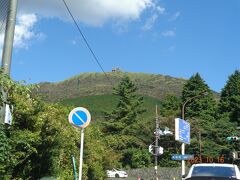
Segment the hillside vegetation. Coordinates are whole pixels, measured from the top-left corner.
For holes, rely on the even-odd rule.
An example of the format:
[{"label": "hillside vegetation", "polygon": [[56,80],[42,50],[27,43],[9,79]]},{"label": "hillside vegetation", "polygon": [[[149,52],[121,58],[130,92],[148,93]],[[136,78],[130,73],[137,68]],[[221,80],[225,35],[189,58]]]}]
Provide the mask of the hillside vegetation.
[{"label": "hillside vegetation", "polygon": [[[85,95],[66,99],[67,91],[67,84],[77,77],[53,85],[57,86],[66,83],[62,92],[62,100],[57,103],[47,103],[34,96],[33,90],[34,86],[26,86],[12,80],[7,76],[0,73],[0,85],[8,95],[7,102],[14,107],[12,111],[13,121],[12,127],[0,125],[0,179],[39,179],[45,176],[51,176],[61,179],[71,179],[73,175],[71,157],[74,156],[79,165],[79,145],[80,131],[68,123],[68,115],[74,106],[83,106],[89,109],[92,115],[91,124],[86,128],[84,138],[83,179],[90,180],[101,180],[106,179],[106,169],[117,168],[130,169],[152,167],[154,163],[154,159],[148,148],[154,141],[155,121],[155,104],[159,105],[158,111],[160,124],[160,128],[169,127],[174,133],[174,119],[181,116],[181,107],[185,106],[185,119],[191,123],[191,144],[186,146],[186,153],[195,155],[194,162],[188,161],[186,165],[189,166],[193,163],[198,163],[206,159],[218,160],[220,158],[227,162],[239,164],[240,162],[233,159],[232,151],[239,151],[239,141],[228,141],[226,137],[239,136],[240,116],[240,71],[235,71],[228,79],[217,102],[209,87],[198,73],[194,75],[186,82],[182,88],[180,96],[168,95],[162,100],[147,96],[142,96],[134,82],[127,75],[113,88],[107,90],[112,94],[105,94],[93,95],[85,93]],[[164,152],[158,159],[158,165],[168,167],[180,167],[181,162],[171,160],[171,155],[180,153],[181,143],[175,141],[174,136],[160,136],[159,145],[164,148]],[[84,74],[90,83],[94,87],[89,74]],[[0,104],[4,104],[2,91],[0,93]],[[157,75],[148,75],[154,79]],[[83,85],[78,77],[79,85]],[[208,94],[203,96],[203,91]],[[99,83],[95,80],[95,85]]]},{"label": "hillside vegetation", "polygon": [[82,73],[78,75],[58,83],[51,83],[47,82],[39,84],[40,87],[37,92],[45,101],[50,102],[56,102],[65,99],[69,99],[79,97],[94,95],[99,95],[112,94],[112,88],[118,84],[124,76],[128,76],[136,85],[138,89],[137,93],[142,95],[151,97],[156,98],[161,100],[168,94],[172,94],[178,96],[180,96],[183,86],[187,80],[180,78],[174,78],[169,76],[165,76],[158,74],[133,73],[123,72],[109,72],[105,74],[107,74],[112,83],[112,85],[103,73]]},{"label": "hillside vegetation", "polygon": [[[92,118],[95,120],[101,120],[105,118],[104,112],[111,112],[117,105],[118,100],[119,102],[119,97],[112,95],[94,95],[92,96],[87,96],[69,99],[67,99],[60,101],[60,104],[67,106],[78,107],[86,107],[91,113]],[[157,99],[150,97],[144,96],[143,98],[144,102],[143,105],[146,109],[146,111],[143,115],[142,118],[152,118],[154,122],[155,112],[155,107],[156,105],[161,106],[161,101]]]}]

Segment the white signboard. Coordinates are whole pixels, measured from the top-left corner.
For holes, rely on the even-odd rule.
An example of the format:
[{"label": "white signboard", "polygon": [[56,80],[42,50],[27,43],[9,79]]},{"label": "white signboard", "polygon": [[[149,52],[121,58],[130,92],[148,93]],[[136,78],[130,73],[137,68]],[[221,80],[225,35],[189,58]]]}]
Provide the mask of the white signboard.
[{"label": "white signboard", "polygon": [[182,119],[178,118],[176,118],[175,121],[175,140],[179,141],[186,144],[190,144],[190,123]]},{"label": "white signboard", "polygon": [[10,108],[8,104],[6,104],[5,112],[5,116],[4,123],[7,124],[11,125],[12,123],[12,116]]}]

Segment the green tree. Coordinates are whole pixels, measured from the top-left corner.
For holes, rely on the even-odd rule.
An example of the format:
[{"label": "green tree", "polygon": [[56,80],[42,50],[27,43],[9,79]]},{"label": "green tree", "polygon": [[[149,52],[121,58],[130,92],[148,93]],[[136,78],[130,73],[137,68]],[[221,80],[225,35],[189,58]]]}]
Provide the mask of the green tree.
[{"label": "green tree", "polygon": [[[75,142],[74,135],[68,127],[69,124],[66,121],[67,112],[64,108],[51,106],[43,103],[31,95],[31,90],[36,86],[26,86],[19,82],[14,82],[6,75],[0,74],[0,84],[8,95],[7,102],[9,104],[13,106],[12,112],[13,118],[13,123],[11,127],[7,127],[1,126],[0,131],[0,179],[38,179],[45,175],[53,175],[62,179],[67,179],[72,175],[70,154],[79,154],[73,151],[78,150]],[[1,98],[1,103],[7,103],[3,102],[2,94],[0,94]]]},{"label": "green tree", "polygon": [[123,150],[123,159],[122,157],[123,166],[128,167],[135,168],[139,168],[148,167],[151,163],[151,156],[149,156],[149,153],[147,149],[131,148],[127,148],[129,149]]},{"label": "green tree", "polygon": [[167,95],[163,102],[161,107],[160,108],[161,115],[165,117],[175,117],[179,116],[180,112],[180,108],[181,100],[180,98],[174,95],[168,94],[170,95]]},{"label": "green tree", "polygon": [[[15,126],[15,113],[18,106],[16,102],[21,96],[22,101],[27,103],[32,100],[31,95],[30,97],[30,92],[33,86],[24,86],[19,82],[15,82],[10,79],[7,75],[0,72],[0,85],[3,91],[8,95],[6,101],[3,97],[3,94],[1,90],[0,96],[0,100],[1,106],[7,102],[10,106],[10,107],[14,107],[13,112],[14,117],[12,129],[1,124],[0,131],[0,137],[1,135],[0,142],[1,146],[0,151],[0,177],[4,179],[8,178],[17,177],[21,177],[27,179],[29,178],[29,173],[31,168],[29,168],[30,164],[28,160],[36,151],[35,145],[39,142],[36,134],[28,129],[21,130],[21,126],[24,126],[24,124],[18,125]],[[21,168],[21,175],[17,175],[19,168]],[[25,166],[21,166],[22,163]],[[30,128],[33,129],[32,125]]]},{"label": "green tree", "polygon": [[[192,153],[204,154],[202,149],[205,149],[205,154],[211,154],[214,150],[210,147],[214,141],[212,133],[215,128],[216,121],[215,116],[216,118],[216,113],[217,105],[212,92],[208,86],[201,77],[198,73],[191,77],[183,87],[182,96],[182,104],[185,104],[185,119],[189,120],[191,127],[191,146],[187,148]],[[217,149],[222,147],[216,146]],[[202,94],[207,92],[207,95]],[[221,149],[218,150],[221,151]]]},{"label": "green tree", "polygon": [[9,178],[10,179],[11,172],[11,168],[10,164],[12,163],[10,156],[11,157],[12,142],[11,141],[7,136],[7,134],[3,126],[0,126],[0,148],[0,179],[5,179]]},{"label": "green tree", "polygon": [[79,151],[78,143],[79,139],[79,132],[69,124],[66,117],[70,110],[67,108],[57,105],[49,105],[45,104],[44,108],[40,114],[39,113],[38,119],[42,121],[41,128],[39,133],[39,137],[41,141],[37,148],[38,156],[36,157],[38,166],[36,168],[35,174],[38,174],[39,177],[48,176],[60,177],[62,179],[68,179],[69,177],[73,177],[71,159],[71,155],[73,155],[77,158]]},{"label": "green tree", "polygon": [[101,131],[100,127],[98,123],[92,123],[85,131],[86,136],[85,141],[85,146],[84,161],[88,167],[87,174],[89,179],[96,180],[105,179],[106,175],[105,171],[113,167],[119,166],[119,161],[120,157],[112,148],[108,146],[104,135]]},{"label": "green tree", "polygon": [[[182,95],[182,102],[183,104],[187,101],[192,98],[194,99],[188,103],[185,107],[185,117],[187,118],[196,117],[211,116],[215,116],[216,114],[216,107],[217,109],[216,102],[212,92],[208,86],[201,77],[200,74],[197,73],[191,77],[184,86],[183,88]],[[203,95],[203,93],[205,93],[208,95]],[[194,97],[199,96],[198,98],[194,98]]]},{"label": "green tree", "polygon": [[[143,107],[143,97],[137,96],[137,89],[135,85],[129,78],[130,77],[125,76],[122,80],[117,86],[114,90],[114,95],[118,96],[119,100],[115,109],[109,114],[110,120],[106,120],[104,132],[107,133],[106,140],[109,146],[115,151],[121,155],[121,160],[123,164],[122,165],[126,167],[140,167],[149,165],[150,162],[146,159],[150,159],[150,153],[146,153],[147,148],[145,144],[143,139],[145,139],[138,135],[142,128],[140,121],[140,115],[146,111]],[[142,162],[146,160],[145,164]],[[132,152],[138,152],[136,154]]]},{"label": "green tree", "polygon": [[[4,76],[0,76],[0,82],[8,96],[7,102],[14,107],[13,110],[13,123],[11,127],[7,128],[0,126],[0,179],[38,179],[44,176],[51,176],[62,179],[68,179],[73,177],[71,159],[71,155],[74,155],[79,165],[79,141],[80,133],[78,129],[72,127],[67,120],[67,116],[72,108],[73,107],[65,107],[55,104],[46,104],[31,95],[31,91],[32,87],[22,85],[21,83],[12,81],[8,76],[2,75]],[[97,124],[89,127],[86,133],[85,149],[86,159],[84,159],[86,163],[83,167],[83,179],[105,179],[105,169],[115,165],[120,158],[115,152],[108,147],[106,142],[100,132],[99,128]]]},{"label": "green tree", "polygon": [[240,123],[240,71],[236,70],[231,76],[229,76],[228,80],[221,93],[221,97],[220,101],[219,108],[221,114],[226,113],[229,115],[230,119],[232,122],[236,122],[238,125],[239,127]]},{"label": "green tree", "polygon": [[110,118],[107,128],[108,132],[117,134],[125,132],[123,130],[126,128],[131,126],[139,120],[139,116],[146,110],[142,107],[143,103],[143,97],[140,97],[137,93],[137,88],[133,82],[128,78],[130,77],[125,76],[118,85],[114,89],[114,95],[118,96],[119,100],[115,109],[109,114]]}]

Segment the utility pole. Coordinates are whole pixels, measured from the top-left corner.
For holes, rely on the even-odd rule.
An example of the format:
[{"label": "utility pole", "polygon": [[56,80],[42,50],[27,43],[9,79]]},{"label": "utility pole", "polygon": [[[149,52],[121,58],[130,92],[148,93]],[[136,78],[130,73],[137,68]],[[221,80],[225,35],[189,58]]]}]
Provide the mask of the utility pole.
[{"label": "utility pole", "polygon": [[[6,29],[5,33],[3,50],[2,59],[2,65],[3,73],[9,75],[10,75],[10,71],[12,55],[12,49],[13,45],[14,35],[16,20],[17,8],[18,0],[9,0],[9,4],[7,18]],[[3,97],[3,106],[1,107],[1,111],[0,124],[4,124],[5,110],[5,106],[6,106],[5,102],[7,98],[7,94],[4,92],[3,91],[2,87],[1,89]]]},{"label": "utility pole", "polygon": [[155,152],[154,154],[155,158],[154,156],[155,160],[155,174],[156,180],[158,180],[158,175],[157,166],[158,156],[157,158],[158,154],[158,141],[159,137],[157,133],[159,129],[159,121],[158,112],[158,108],[156,104],[156,129],[155,133],[156,131],[155,136]]}]

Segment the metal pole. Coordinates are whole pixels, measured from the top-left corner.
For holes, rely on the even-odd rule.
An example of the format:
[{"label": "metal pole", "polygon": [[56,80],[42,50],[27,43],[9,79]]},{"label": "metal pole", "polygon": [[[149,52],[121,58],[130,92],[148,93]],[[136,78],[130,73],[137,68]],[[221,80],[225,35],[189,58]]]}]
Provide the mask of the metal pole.
[{"label": "metal pole", "polygon": [[[182,176],[185,175],[185,162],[186,161],[182,160]],[[184,116],[185,105],[188,104],[186,103],[190,101],[186,101],[183,105],[182,110],[182,119],[184,120],[185,117]],[[181,147],[181,151],[182,155],[185,155],[185,143],[182,143]]]},{"label": "metal pole", "polygon": [[[182,160],[182,176],[185,175],[185,162],[186,161]],[[182,143],[181,148],[182,148],[181,152],[182,150],[182,155],[185,155],[185,143]]]},{"label": "metal pole", "polygon": [[75,180],[79,179],[77,177],[76,168],[75,159],[73,155],[71,156],[73,168],[74,180]]},{"label": "metal pole", "polygon": [[10,0],[9,8],[7,18],[6,29],[4,41],[3,51],[2,60],[2,64],[3,72],[7,74],[10,74],[10,70],[12,54],[12,50],[14,37],[15,26],[16,22],[17,6],[17,0]]},{"label": "metal pole", "polygon": [[[17,8],[18,0],[10,0],[9,5],[8,13],[7,18],[6,29],[5,33],[3,50],[2,59],[2,65],[3,73],[6,74],[10,75],[10,71],[12,54],[12,49],[13,45],[14,35],[16,20]],[[4,121],[5,113],[5,104],[4,102],[3,107],[1,107],[1,116],[0,121],[3,125]],[[1,90],[3,93],[3,99],[5,102],[7,98],[7,94],[3,92],[2,87]]]},{"label": "metal pole", "polygon": [[157,133],[159,128],[159,124],[158,113],[158,109],[156,104],[156,129],[155,133],[156,131],[155,136],[155,153],[154,151],[155,159],[155,174],[156,180],[158,180],[157,163],[158,157],[157,158],[158,154],[158,138],[159,138]]},{"label": "metal pole", "polygon": [[83,150],[84,136],[84,128],[82,128],[81,131],[81,137],[80,152],[80,159],[79,164],[80,162],[79,169],[79,180],[82,180],[82,171],[83,157]]}]

